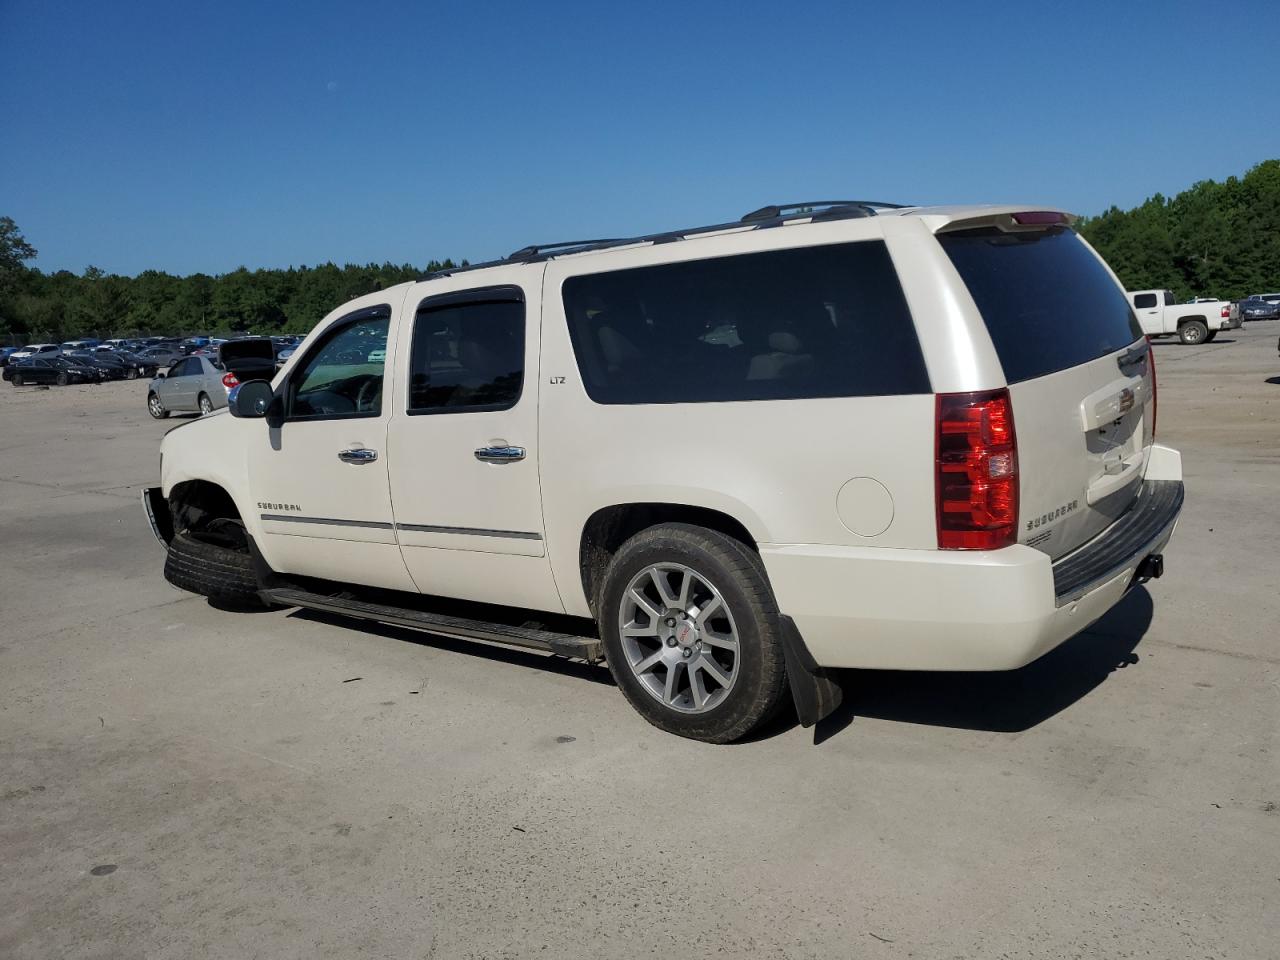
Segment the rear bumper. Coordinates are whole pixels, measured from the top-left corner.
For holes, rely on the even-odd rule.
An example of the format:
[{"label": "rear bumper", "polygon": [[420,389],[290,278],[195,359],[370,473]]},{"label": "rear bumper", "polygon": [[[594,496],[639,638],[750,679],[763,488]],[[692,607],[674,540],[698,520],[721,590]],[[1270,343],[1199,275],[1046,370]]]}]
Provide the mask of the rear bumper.
[{"label": "rear bumper", "polygon": [[760,550],[782,612],[792,618],[815,662],[821,667],[965,671],[1014,669],[1031,662],[1092,624],[1114,606],[1134,583],[1136,570],[1148,556],[1161,553],[1171,537],[1183,502],[1180,461],[1172,450],[1163,462],[1176,468],[1177,476],[1148,479],[1134,508],[1093,541],[1054,564],[1046,554],[1021,544],[990,552],[961,552],[808,545],[760,545]]}]

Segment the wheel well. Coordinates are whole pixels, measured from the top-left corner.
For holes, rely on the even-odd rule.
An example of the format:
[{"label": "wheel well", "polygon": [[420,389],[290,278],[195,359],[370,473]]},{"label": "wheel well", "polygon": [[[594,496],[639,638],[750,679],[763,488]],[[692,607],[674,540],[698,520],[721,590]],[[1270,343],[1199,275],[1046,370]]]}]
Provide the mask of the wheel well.
[{"label": "wheel well", "polygon": [[1179,326],[1190,322],[1197,321],[1203,324],[1207,324],[1207,319],[1203,316],[1186,316],[1178,319],[1177,324]]},{"label": "wheel well", "polygon": [[741,522],[729,515],[713,509],[671,503],[631,503],[614,505],[600,509],[590,516],[583,528],[580,545],[580,569],[583,588],[590,608],[595,611],[597,593],[613,554],[630,538],[644,529],[664,523],[686,523],[712,529],[738,540],[754,551],[758,548],[755,540]]},{"label": "wheel well", "polygon": [[169,502],[175,533],[189,532],[197,538],[218,544],[247,549],[242,517],[229,493],[219,485],[203,480],[193,480],[176,484],[170,493]]}]

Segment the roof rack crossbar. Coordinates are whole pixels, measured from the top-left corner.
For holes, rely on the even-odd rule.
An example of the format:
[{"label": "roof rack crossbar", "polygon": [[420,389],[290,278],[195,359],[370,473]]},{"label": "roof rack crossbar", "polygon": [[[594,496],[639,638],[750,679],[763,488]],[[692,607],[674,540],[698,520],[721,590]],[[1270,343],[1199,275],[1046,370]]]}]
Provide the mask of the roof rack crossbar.
[{"label": "roof rack crossbar", "polygon": [[768,205],[747,213],[741,218],[741,222],[746,223],[776,219],[788,211],[806,212],[825,210],[834,210],[844,208],[864,210],[866,214],[874,213],[875,208],[900,209],[905,205],[900,204],[876,201],[858,200],[828,200]]}]

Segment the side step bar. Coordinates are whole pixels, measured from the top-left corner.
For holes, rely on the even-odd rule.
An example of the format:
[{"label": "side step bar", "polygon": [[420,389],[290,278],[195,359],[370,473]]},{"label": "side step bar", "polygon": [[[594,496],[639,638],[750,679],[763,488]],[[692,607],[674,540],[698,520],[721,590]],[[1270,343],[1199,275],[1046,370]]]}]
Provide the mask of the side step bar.
[{"label": "side step bar", "polygon": [[260,594],[267,603],[289,607],[299,607],[339,615],[420,629],[445,636],[486,641],[549,652],[559,656],[595,663],[604,660],[603,646],[599,638],[552,631],[530,623],[518,625],[480,621],[410,608],[373,603],[349,598],[324,595],[294,588],[277,587],[261,590]]}]

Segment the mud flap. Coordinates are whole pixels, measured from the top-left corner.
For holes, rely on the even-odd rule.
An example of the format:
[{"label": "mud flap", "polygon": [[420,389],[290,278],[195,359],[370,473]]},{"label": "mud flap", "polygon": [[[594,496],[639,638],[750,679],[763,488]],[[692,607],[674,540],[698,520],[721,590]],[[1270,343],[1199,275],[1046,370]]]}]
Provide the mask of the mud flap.
[{"label": "mud flap", "polygon": [[818,666],[806,646],[791,617],[781,616],[785,663],[792,695],[801,727],[809,728],[829,715],[842,703],[843,693],[841,687],[832,680],[825,669]]}]

